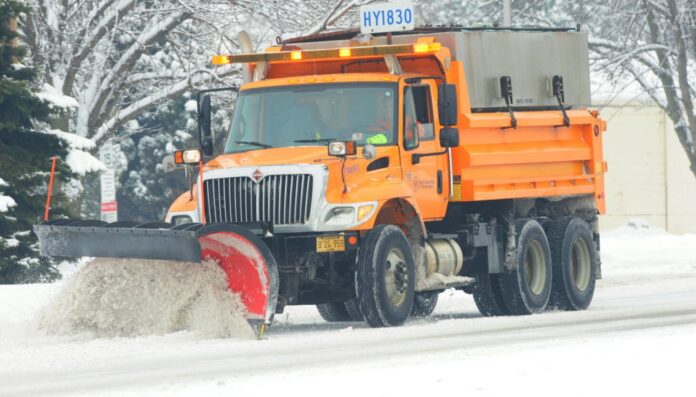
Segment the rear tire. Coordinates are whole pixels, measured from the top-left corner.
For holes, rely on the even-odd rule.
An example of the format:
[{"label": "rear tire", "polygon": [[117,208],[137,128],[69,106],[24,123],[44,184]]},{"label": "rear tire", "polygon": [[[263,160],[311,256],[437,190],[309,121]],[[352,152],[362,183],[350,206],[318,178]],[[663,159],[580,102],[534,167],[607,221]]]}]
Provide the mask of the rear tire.
[{"label": "rear tire", "polygon": [[558,220],[551,225],[548,232],[553,264],[553,279],[551,297],[549,306],[559,310],[584,310],[590,305],[594,294],[596,278],[596,265],[598,256],[589,225],[583,219],[572,217],[566,217]]},{"label": "rear tire", "polygon": [[440,291],[424,291],[422,292],[416,292],[414,298],[413,304],[410,315],[416,317],[427,317],[431,315],[435,309],[437,304]]},{"label": "rear tire", "polygon": [[328,303],[322,304],[315,305],[320,315],[325,321],[330,322],[346,322],[352,320],[343,303]]},{"label": "rear tire", "polygon": [[552,278],[552,266],[551,255],[547,238],[543,228],[535,219],[522,219],[515,222],[516,238],[516,261],[514,270],[505,270],[500,277],[500,282],[504,303],[510,314],[523,315],[543,312],[547,307],[550,297]]},{"label": "rear tire", "polygon": [[490,274],[488,268],[487,255],[477,255],[474,259],[474,276],[476,280],[472,293],[476,306],[481,314],[488,317],[495,316],[501,316],[509,314],[503,300],[500,284],[500,274]]},{"label": "rear tire", "polygon": [[356,295],[359,308],[367,323],[373,327],[397,326],[403,324],[410,314],[415,293],[415,267],[409,243],[401,229],[393,225],[379,225],[366,234],[359,249],[356,274]]}]

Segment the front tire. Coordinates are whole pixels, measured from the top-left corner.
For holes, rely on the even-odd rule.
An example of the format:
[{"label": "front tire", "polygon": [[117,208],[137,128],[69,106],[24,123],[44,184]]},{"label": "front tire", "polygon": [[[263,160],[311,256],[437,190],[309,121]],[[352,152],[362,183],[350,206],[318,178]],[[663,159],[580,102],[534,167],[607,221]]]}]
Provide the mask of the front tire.
[{"label": "front tire", "polygon": [[590,304],[594,295],[596,276],[596,266],[598,255],[589,225],[583,219],[572,217],[559,219],[550,226],[548,235],[551,249],[553,264],[553,279],[551,297],[549,306],[559,310],[585,310]]},{"label": "front tire", "polygon": [[351,318],[345,307],[343,303],[326,303],[324,304],[317,304],[316,307],[320,315],[325,321],[330,322],[342,322],[351,321]]},{"label": "front tire", "polygon": [[523,315],[543,312],[546,308],[550,298],[552,279],[552,266],[551,255],[547,238],[543,228],[535,219],[522,219],[515,222],[516,238],[516,259],[515,268],[511,270],[506,269],[501,275],[500,282],[504,303],[510,314]]},{"label": "front tire", "polygon": [[378,225],[372,230],[368,232],[363,240],[358,253],[356,276],[356,295],[359,308],[367,323],[373,327],[397,326],[403,324],[408,317],[412,307],[415,293],[415,267],[409,243],[401,229],[392,225]]}]

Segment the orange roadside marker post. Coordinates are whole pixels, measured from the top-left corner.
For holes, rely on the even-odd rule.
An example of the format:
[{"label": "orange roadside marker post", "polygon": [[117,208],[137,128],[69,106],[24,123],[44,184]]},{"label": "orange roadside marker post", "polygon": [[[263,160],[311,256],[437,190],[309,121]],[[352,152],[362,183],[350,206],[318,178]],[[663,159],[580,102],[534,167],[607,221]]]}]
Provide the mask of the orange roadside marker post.
[{"label": "orange roadside marker post", "polygon": [[48,221],[49,217],[50,208],[52,192],[54,183],[55,170],[58,157],[56,156],[51,156],[52,163],[50,177],[47,195],[47,199],[45,207],[44,218],[44,222]]}]

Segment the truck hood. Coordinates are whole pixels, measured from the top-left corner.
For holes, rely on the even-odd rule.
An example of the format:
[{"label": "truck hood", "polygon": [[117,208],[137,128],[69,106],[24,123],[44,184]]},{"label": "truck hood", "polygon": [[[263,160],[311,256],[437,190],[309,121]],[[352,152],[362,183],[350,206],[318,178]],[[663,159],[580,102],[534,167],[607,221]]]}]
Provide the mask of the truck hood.
[{"label": "truck hood", "polygon": [[236,167],[291,164],[312,164],[334,162],[337,158],[329,156],[327,146],[305,146],[307,147],[273,148],[254,150],[238,153],[220,155],[215,158],[206,164],[206,169],[231,168]]}]

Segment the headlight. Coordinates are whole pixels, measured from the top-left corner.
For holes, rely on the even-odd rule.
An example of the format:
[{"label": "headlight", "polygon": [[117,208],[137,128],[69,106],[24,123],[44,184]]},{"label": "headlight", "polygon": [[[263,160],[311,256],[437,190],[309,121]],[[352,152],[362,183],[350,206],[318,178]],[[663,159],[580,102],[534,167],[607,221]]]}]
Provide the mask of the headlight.
[{"label": "headlight", "polygon": [[350,225],[354,223],[354,217],[355,211],[353,207],[336,207],[331,210],[326,217],[325,222],[326,225],[332,225],[336,226],[345,225]]},{"label": "headlight", "polygon": [[344,156],[355,155],[357,152],[357,146],[355,141],[348,141],[344,142],[329,142],[328,149],[329,155],[334,156]]},{"label": "headlight", "polygon": [[178,216],[174,216],[171,221],[174,225],[178,225],[188,223],[192,223],[192,219],[190,216],[184,215],[180,215]]}]

